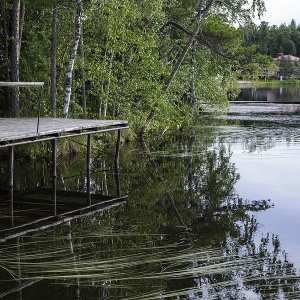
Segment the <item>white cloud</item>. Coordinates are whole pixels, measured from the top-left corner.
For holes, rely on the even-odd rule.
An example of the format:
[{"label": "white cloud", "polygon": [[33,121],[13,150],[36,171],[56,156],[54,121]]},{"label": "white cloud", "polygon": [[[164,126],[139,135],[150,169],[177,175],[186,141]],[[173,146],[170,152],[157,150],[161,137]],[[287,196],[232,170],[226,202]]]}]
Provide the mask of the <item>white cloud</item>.
[{"label": "white cloud", "polygon": [[280,25],[284,23],[288,26],[293,18],[295,20],[297,25],[300,24],[299,7],[299,0],[284,0],[286,1],[278,0],[264,0],[266,7],[267,11],[266,11],[261,19],[262,20],[256,20],[257,25],[258,23],[259,25],[261,21],[265,21],[269,23],[270,26],[275,25],[279,26]]}]

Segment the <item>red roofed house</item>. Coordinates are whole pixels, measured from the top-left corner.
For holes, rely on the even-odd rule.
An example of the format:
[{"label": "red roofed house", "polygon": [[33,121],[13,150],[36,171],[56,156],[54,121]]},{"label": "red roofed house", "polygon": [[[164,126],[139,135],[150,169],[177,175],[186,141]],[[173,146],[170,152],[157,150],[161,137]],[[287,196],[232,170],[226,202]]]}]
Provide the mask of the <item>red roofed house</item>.
[{"label": "red roofed house", "polygon": [[292,55],[285,55],[282,53],[278,53],[276,58],[274,58],[274,60],[279,61],[283,59],[287,59],[293,61],[299,61],[300,59],[300,58]]},{"label": "red roofed house", "polygon": [[279,76],[280,80],[284,79],[293,78],[299,78],[300,74],[300,58],[292,55],[285,55],[282,53],[278,53],[276,58],[273,59],[278,63],[279,69]]}]

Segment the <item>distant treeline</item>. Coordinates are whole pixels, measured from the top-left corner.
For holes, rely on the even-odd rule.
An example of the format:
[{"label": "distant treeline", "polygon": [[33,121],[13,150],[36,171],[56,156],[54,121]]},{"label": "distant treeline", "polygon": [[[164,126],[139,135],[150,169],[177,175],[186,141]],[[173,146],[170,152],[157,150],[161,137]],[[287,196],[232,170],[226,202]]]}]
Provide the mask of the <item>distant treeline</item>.
[{"label": "distant treeline", "polygon": [[288,26],[284,23],[279,26],[273,25],[269,25],[269,23],[264,21],[258,26],[254,26],[250,28],[246,28],[248,33],[245,38],[245,42],[246,46],[254,45],[258,45],[258,53],[265,55],[269,55],[273,57],[277,57],[277,53],[282,53],[288,55],[300,56],[300,24],[297,25],[295,20],[293,19]]}]

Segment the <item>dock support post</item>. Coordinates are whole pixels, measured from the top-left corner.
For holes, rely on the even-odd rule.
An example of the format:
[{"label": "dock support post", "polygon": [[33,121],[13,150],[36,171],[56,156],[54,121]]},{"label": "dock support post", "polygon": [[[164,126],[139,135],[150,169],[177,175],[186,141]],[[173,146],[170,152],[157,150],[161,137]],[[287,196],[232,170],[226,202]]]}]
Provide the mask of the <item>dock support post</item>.
[{"label": "dock support post", "polygon": [[57,201],[56,197],[57,189],[57,140],[56,138],[52,140],[52,197],[54,208],[54,214],[56,217],[57,211]]},{"label": "dock support post", "polygon": [[115,165],[118,169],[119,165],[119,158],[120,150],[121,134],[121,130],[119,129],[117,133],[117,141],[116,145],[115,160]]},{"label": "dock support post", "polygon": [[87,188],[87,205],[90,206],[91,204],[91,186],[90,188],[91,180],[91,155],[92,149],[91,144],[92,138],[92,134],[88,134],[87,137],[87,153],[86,170]]},{"label": "dock support post", "polygon": [[14,146],[10,146],[9,149],[9,183],[8,181],[9,189],[9,198],[10,206],[11,222],[11,226],[14,227],[14,209],[13,211],[14,205],[14,165]]}]

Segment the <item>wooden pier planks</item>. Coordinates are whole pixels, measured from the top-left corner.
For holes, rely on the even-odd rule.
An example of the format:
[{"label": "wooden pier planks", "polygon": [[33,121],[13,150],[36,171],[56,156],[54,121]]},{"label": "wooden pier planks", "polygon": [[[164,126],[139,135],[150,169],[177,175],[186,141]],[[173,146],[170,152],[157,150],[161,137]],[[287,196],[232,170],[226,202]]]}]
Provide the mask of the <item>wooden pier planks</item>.
[{"label": "wooden pier planks", "polygon": [[56,138],[80,135],[91,133],[104,132],[115,130],[121,130],[129,127],[127,121],[119,120],[98,120],[76,119],[50,118],[41,118],[39,121],[39,132],[37,132],[37,118],[0,118],[0,147],[5,147],[22,143],[30,143],[45,140],[55,139]]},{"label": "wooden pier planks", "polygon": [[[7,212],[5,215],[6,221],[10,222],[9,228],[18,229],[21,225],[14,228],[18,219],[15,215],[16,211],[15,205],[18,200],[14,185],[14,146],[48,140],[52,140],[52,187],[51,191],[52,199],[52,213],[51,220],[63,215],[60,210],[60,202],[57,196],[59,196],[56,186],[57,176],[56,168],[57,146],[57,139],[74,136],[87,135],[87,172],[86,176],[87,180],[87,192],[79,196],[86,198],[85,207],[80,209],[81,214],[84,210],[100,206],[100,203],[93,204],[93,197],[89,188],[90,181],[91,139],[93,133],[102,133],[110,131],[118,131],[115,158],[115,166],[118,171],[118,165],[120,146],[120,134],[123,129],[129,128],[127,121],[119,120],[98,120],[76,119],[44,118],[40,118],[40,125],[38,133],[36,129],[37,118],[0,118],[0,148],[6,147],[9,149],[8,162],[8,171],[7,176],[9,180],[8,193]],[[117,196],[110,199],[117,200],[123,198],[120,193],[119,182],[117,182]],[[77,212],[76,208],[67,213]],[[72,198],[75,198],[73,193]],[[37,213],[42,213],[42,210]]]}]

